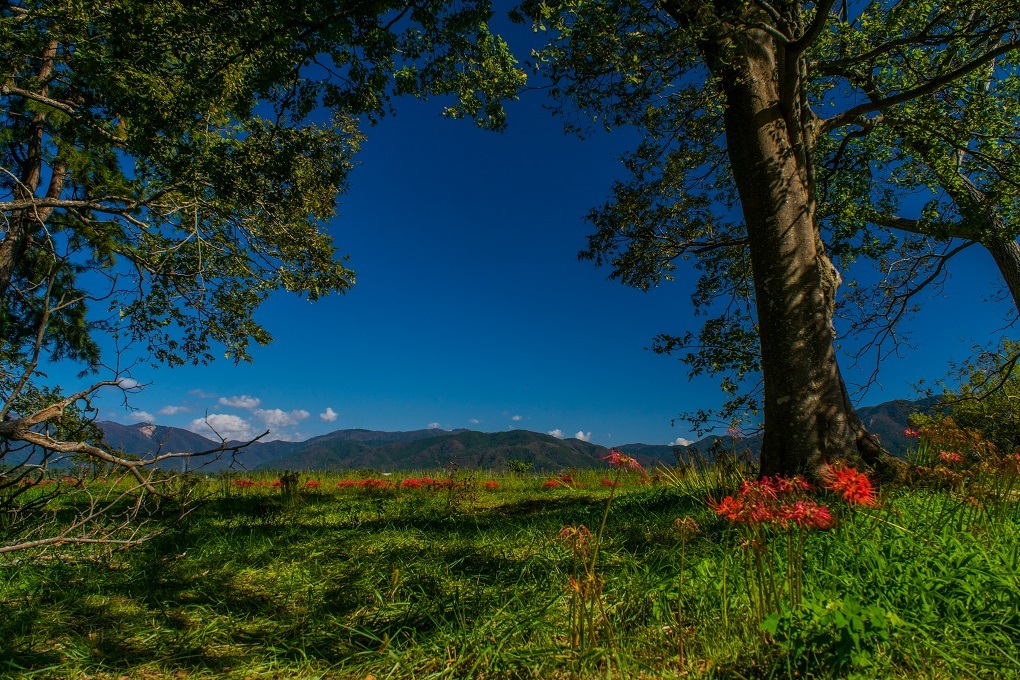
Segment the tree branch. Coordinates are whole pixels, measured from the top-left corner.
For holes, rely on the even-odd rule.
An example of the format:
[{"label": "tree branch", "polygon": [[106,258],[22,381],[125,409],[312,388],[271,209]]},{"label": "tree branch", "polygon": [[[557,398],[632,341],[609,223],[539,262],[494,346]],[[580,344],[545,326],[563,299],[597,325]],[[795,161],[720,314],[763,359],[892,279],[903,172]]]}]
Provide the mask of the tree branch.
[{"label": "tree branch", "polygon": [[811,24],[802,36],[787,45],[787,56],[791,59],[796,59],[808,49],[821,34],[828,21],[831,10],[835,3],[835,0],[820,0],[816,6],[816,13]]},{"label": "tree branch", "polygon": [[1020,42],[1011,41],[1005,43],[964,65],[940,76],[921,86],[879,100],[861,104],[831,118],[824,120],[820,132],[824,133],[852,123],[865,114],[885,109],[938,91],[964,76],[999,57],[1020,48]]}]

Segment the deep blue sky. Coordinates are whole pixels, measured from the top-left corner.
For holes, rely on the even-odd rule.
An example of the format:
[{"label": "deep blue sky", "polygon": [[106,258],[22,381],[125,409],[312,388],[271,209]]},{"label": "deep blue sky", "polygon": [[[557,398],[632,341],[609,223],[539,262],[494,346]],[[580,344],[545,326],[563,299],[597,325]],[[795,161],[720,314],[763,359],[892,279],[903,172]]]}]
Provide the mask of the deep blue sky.
[{"label": "deep blue sky", "polygon": [[[605,199],[610,183],[623,169],[618,157],[630,140],[625,132],[582,140],[563,134],[561,124],[543,109],[544,95],[533,91],[509,107],[509,130],[501,135],[477,130],[471,122],[441,119],[439,103],[398,101],[398,113],[370,130],[350,187],[329,230],[358,277],[351,293],[312,304],[281,293],[258,313],[276,341],[253,352],[253,363],[237,366],[224,359],[206,367],[177,369],[137,367],[131,375],[146,386],[129,397],[134,413],[119,407],[117,399],[103,399],[101,417],[127,423],[143,420],[201,430],[200,420],[208,415],[227,436],[240,436],[273,426],[274,437],[300,439],[341,428],[404,430],[433,426],[494,431],[513,427],[587,437],[606,446],[634,442],[665,444],[693,433],[670,420],[680,411],[718,404],[721,398],[713,380],[689,382],[680,362],[645,350],[658,332],[681,333],[698,328],[688,300],[693,270],[680,270],[678,280],[646,294],[624,287],[576,257],[588,231],[582,215]],[[1005,308],[980,302],[994,284],[995,269],[988,254],[974,247],[955,262],[943,298],[926,300],[924,312],[911,324],[918,349],[903,360],[884,363],[880,389],[871,390],[864,403],[915,396],[910,384],[944,375],[950,358],[964,359],[972,342],[984,342],[1001,326]]]}]

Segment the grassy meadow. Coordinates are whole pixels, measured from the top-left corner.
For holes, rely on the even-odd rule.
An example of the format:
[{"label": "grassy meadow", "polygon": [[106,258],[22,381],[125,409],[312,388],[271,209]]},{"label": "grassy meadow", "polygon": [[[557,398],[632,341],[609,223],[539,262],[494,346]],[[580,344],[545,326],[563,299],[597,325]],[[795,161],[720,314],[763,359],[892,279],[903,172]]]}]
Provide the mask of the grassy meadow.
[{"label": "grassy meadow", "polygon": [[763,490],[739,462],[672,468],[651,476],[630,470],[572,471],[565,477],[459,471],[448,474],[304,474],[291,490],[269,475],[222,476],[199,482],[206,499],[194,512],[137,549],[122,551],[96,546],[33,556],[17,553],[0,557],[0,676],[32,678],[766,678],[1006,678],[1020,676],[1020,519],[1016,463],[968,458],[940,460],[935,455],[915,463],[909,482],[880,487],[872,503],[836,490]]}]

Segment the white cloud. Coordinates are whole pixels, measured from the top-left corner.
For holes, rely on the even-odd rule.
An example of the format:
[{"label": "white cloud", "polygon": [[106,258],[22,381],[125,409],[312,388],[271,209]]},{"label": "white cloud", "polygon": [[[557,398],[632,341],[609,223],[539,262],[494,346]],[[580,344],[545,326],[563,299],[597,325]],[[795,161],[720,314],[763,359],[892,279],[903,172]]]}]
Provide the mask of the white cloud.
[{"label": "white cloud", "polygon": [[187,429],[205,436],[220,436],[227,440],[241,440],[253,438],[251,423],[240,416],[229,414],[210,414],[206,417],[192,420]]},{"label": "white cloud", "polygon": [[318,414],[320,419],[325,422],[333,422],[337,420],[339,415],[338,413],[334,411],[331,407],[327,407],[325,412]]},{"label": "white cloud", "polygon": [[190,409],[184,406],[169,405],[165,406],[158,410],[158,414],[172,416],[181,413],[185,413],[190,411]]},{"label": "white cloud", "polygon": [[524,418],[520,415],[514,415],[511,419],[514,421],[519,421],[523,419]]},{"label": "white cloud", "polygon": [[552,436],[561,439],[565,436],[562,430],[558,428],[551,430],[546,433]]},{"label": "white cloud", "polygon": [[427,429],[440,429],[440,423],[436,422],[432,422],[427,425]]},{"label": "white cloud", "polygon": [[138,422],[153,423],[156,421],[156,417],[152,414],[146,411],[135,411],[127,415],[127,418]]},{"label": "white cloud", "polygon": [[301,409],[286,412],[280,409],[257,409],[253,411],[253,415],[263,421],[268,428],[280,428],[295,425],[311,416],[308,411]]},{"label": "white cloud", "polygon": [[479,419],[475,418],[471,418],[470,420],[469,418],[469,423],[475,425],[480,424],[481,421]]},{"label": "white cloud", "polygon": [[138,386],[138,381],[133,378],[128,377],[124,377],[117,380],[118,386],[126,390],[132,389]]},{"label": "white cloud", "polygon": [[582,431],[578,431],[574,436],[574,438],[587,442],[590,441],[591,436],[591,432],[586,433]]},{"label": "white cloud", "polygon": [[676,440],[669,442],[669,446],[688,446],[693,443],[692,441],[682,437],[678,437]]},{"label": "white cloud", "polygon": [[218,403],[223,406],[253,410],[260,406],[261,400],[247,395],[239,395],[241,396],[221,397]]},{"label": "white cloud", "polygon": [[201,389],[195,389],[189,390],[188,394],[197,398],[202,399],[210,398],[214,398],[218,395],[212,393],[208,393]]}]

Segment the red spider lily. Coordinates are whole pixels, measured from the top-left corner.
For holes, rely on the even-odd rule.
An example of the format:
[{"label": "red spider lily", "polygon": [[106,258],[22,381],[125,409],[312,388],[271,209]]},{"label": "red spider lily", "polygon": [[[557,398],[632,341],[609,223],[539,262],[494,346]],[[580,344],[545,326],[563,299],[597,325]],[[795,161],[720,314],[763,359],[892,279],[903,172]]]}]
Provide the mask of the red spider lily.
[{"label": "red spider lily", "polygon": [[366,479],[358,482],[358,485],[366,489],[378,489],[395,488],[394,484],[385,480],[373,479]]},{"label": "red spider lily", "polygon": [[911,428],[906,428],[904,431],[904,436],[909,437],[915,437],[915,438],[920,436],[920,432],[918,430]]},{"label": "red spider lily", "polygon": [[772,480],[778,494],[786,494],[807,493],[813,490],[813,486],[802,477],[798,475],[791,477],[783,477],[777,474]]},{"label": "red spider lily", "polygon": [[825,488],[841,494],[844,499],[849,503],[868,507],[876,505],[873,488],[870,481],[865,474],[857,472],[856,468],[848,467],[847,468],[835,469],[830,468],[825,475]]},{"label": "red spider lily", "polygon": [[585,484],[573,481],[574,479],[571,474],[567,474],[555,479],[546,480],[543,484],[543,488],[548,489],[561,488],[559,487],[570,488],[584,488]]},{"label": "red spider lily", "polygon": [[756,498],[773,499],[777,498],[778,494],[777,488],[770,478],[764,478],[760,480],[746,480],[741,483],[738,493],[742,498]]},{"label": "red spider lily", "polygon": [[738,497],[728,496],[713,507],[717,514],[735,523],[759,524],[776,522],[777,518],[775,506],[767,499],[747,499],[742,496]]},{"label": "red spider lily", "polygon": [[256,483],[251,479],[238,479],[233,481],[233,485],[239,488],[247,489],[256,486]]},{"label": "red spider lily", "polygon": [[827,506],[814,501],[801,499],[792,503],[784,503],[779,509],[778,514],[783,523],[791,522],[802,528],[823,530],[831,528],[835,524],[835,520]]},{"label": "red spider lily", "polygon": [[829,529],[836,521],[826,506],[809,499],[782,500],[782,496],[794,496],[812,491],[812,486],[800,476],[784,477],[778,475],[757,480],[748,480],[743,482],[736,496],[728,496],[711,506],[717,514],[732,522],[753,525],[769,524],[783,526],[794,524],[803,529]]},{"label": "red spider lily", "polygon": [[727,496],[718,503],[711,506],[718,515],[735,522],[740,522],[744,521],[745,513],[745,505],[743,500],[731,496]]},{"label": "red spider lily", "polygon": [[951,464],[963,463],[963,457],[959,453],[953,452],[944,451],[940,451],[939,457],[944,463]]},{"label": "red spider lily", "polygon": [[490,490],[494,490],[498,488],[500,484],[496,481],[486,481],[484,484],[485,488]]},{"label": "red spider lily", "polygon": [[717,514],[733,522],[754,525],[763,525],[767,524],[786,526],[792,523],[803,529],[814,529],[825,530],[835,525],[835,519],[826,505],[811,500],[801,499],[791,502],[778,503],[773,500],[757,500],[746,503],[744,499],[728,496],[713,507]]},{"label": "red spider lily", "polygon": [[278,488],[282,486],[282,481],[278,479],[273,481],[269,485],[274,488]]},{"label": "red spider lily", "polygon": [[633,458],[614,449],[611,449],[609,454],[602,459],[610,465],[621,469],[639,471],[644,471],[639,462]]},{"label": "red spider lily", "polygon": [[766,501],[757,501],[745,505],[745,513],[744,521],[753,524],[757,524],[782,523],[777,507],[774,503]]},{"label": "red spider lily", "polygon": [[439,478],[423,477],[420,480],[424,486],[434,489],[441,489],[454,487],[460,484],[455,479],[448,477]]},{"label": "red spider lily", "polygon": [[309,480],[304,484],[305,488],[312,489],[316,489],[321,487],[321,482],[316,480]]},{"label": "red spider lily", "polygon": [[606,487],[613,488],[617,488],[621,486],[621,484],[606,477],[602,477],[600,481],[601,486]]},{"label": "red spider lily", "polygon": [[419,489],[423,488],[422,481],[416,478],[409,478],[402,481],[399,485],[400,488],[407,489]]},{"label": "red spider lily", "polygon": [[741,485],[738,492],[741,497],[760,499],[775,499],[782,495],[791,495],[810,492],[813,487],[801,476],[787,477],[777,475],[773,477],[767,477],[757,480],[745,480]]}]

